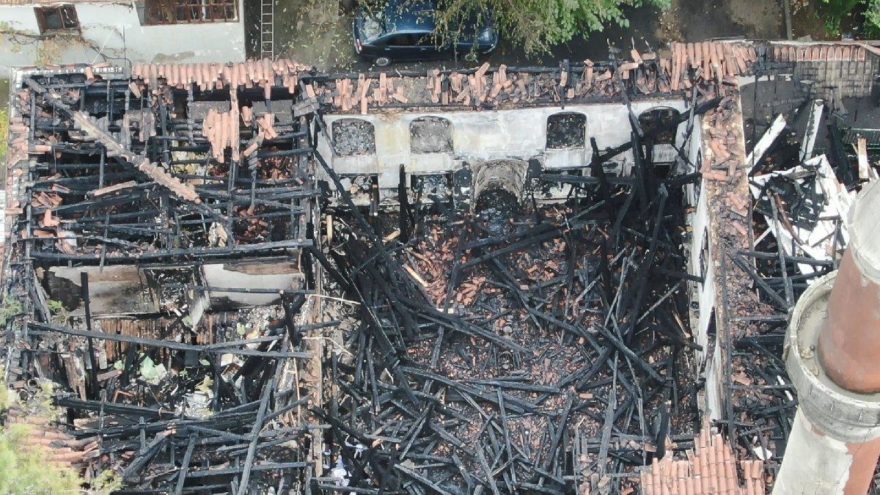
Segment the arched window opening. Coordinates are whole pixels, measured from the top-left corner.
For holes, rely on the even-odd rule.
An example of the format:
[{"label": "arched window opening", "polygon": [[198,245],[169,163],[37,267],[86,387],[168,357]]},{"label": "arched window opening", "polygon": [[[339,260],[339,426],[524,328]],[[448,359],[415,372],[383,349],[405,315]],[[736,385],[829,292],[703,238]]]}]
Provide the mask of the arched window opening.
[{"label": "arched window opening", "polygon": [[678,126],[676,123],[678,119],[680,112],[672,108],[666,107],[659,107],[643,112],[638,119],[643,132],[649,142],[653,144],[675,144],[675,140]]},{"label": "arched window opening", "polygon": [[332,123],[332,132],[335,150],[339,156],[355,156],[360,155],[375,154],[376,150],[375,141],[375,132],[373,124],[366,120],[353,118],[346,118],[337,120]]},{"label": "arched window opening", "polygon": [[546,148],[551,149],[581,148],[585,147],[586,137],[586,117],[584,114],[571,112],[564,112],[555,114],[549,116],[547,120],[547,141]]},{"label": "arched window opening", "polygon": [[447,153],[453,151],[452,128],[452,123],[447,119],[441,117],[431,116],[425,116],[413,120],[410,125],[410,144],[412,153]]}]

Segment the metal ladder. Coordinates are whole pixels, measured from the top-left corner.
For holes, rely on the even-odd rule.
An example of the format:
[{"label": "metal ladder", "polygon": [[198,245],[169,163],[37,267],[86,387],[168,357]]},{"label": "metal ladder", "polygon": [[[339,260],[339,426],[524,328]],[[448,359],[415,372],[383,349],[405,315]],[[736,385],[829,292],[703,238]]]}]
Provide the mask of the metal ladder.
[{"label": "metal ladder", "polygon": [[260,0],[260,59],[266,58],[272,60],[274,59],[274,14],[275,0]]}]

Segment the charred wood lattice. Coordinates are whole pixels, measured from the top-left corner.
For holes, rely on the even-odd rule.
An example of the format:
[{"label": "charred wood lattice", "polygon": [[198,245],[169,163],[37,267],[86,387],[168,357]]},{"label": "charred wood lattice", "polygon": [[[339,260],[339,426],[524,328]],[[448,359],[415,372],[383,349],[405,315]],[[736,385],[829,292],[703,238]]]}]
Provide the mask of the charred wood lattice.
[{"label": "charred wood lattice", "polygon": [[[286,255],[292,280],[299,266],[299,249],[310,246],[306,227],[317,195],[304,120],[293,117],[292,96],[285,87],[274,91],[235,85],[166,85],[153,78],[154,88],[130,80],[100,79],[88,74],[29,76],[13,101],[16,123],[12,171],[23,176],[15,198],[22,210],[14,227],[8,295],[22,302],[21,317],[9,328],[3,362],[10,383],[28,383],[38,377],[69,385],[53,399],[66,414],[58,421],[76,445],[88,446],[81,467],[89,478],[105,470],[119,473],[127,490],[138,493],[239,493],[300,490],[314,465],[311,447],[324,425],[307,412],[307,405],[321,402],[300,375],[320,375],[309,368],[321,346],[300,346],[303,336],[324,326],[308,324],[307,296],[315,290],[314,278],[301,288],[207,287],[199,275],[204,261],[277,260]],[[104,306],[101,318],[92,317],[88,274],[104,269],[84,265],[109,265],[142,275],[140,290],[153,293],[159,304],[137,317],[121,316]],[[277,305],[229,312],[201,300],[201,292],[274,295]],[[52,268],[83,269],[77,292],[63,295],[66,301],[48,301]],[[65,305],[70,299],[77,303],[76,315],[48,303]],[[63,279],[72,290],[76,280]],[[203,311],[192,310],[201,301]]]},{"label": "charred wood lattice", "polygon": [[[17,100],[17,111],[30,125],[29,147],[34,158],[28,169],[33,184],[28,191],[28,211],[20,225],[32,257],[45,262],[66,261],[101,264],[217,258],[276,252],[308,246],[304,228],[316,190],[309,170],[307,131],[291,113],[271,112],[273,104],[261,90],[232,87],[224,90],[191,86],[186,90],[163,85],[151,91],[123,80],[85,81],[75,76],[50,76],[27,79],[30,90]],[[234,108],[225,119],[211,118],[216,112],[199,112],[199,108]],[[256,106],[269,111],[253,113]],[[273,103],[281,111],[282,102]]]},{"label": "charred wood lattice", "polygon": [[[239,339],[234,332],[244,314],[219,316],[214,331],[220,342],[201,345],[83,330],[53,324],[29,323],[29,334],[39,338],[25,355],[52,370],[55,380],[81,381],[85,383],[80,395],[59,394],[54,403],[68,411],[69,436],[95,443],[88,448],[90,461],[82,466],[94,474],[110,468],[120,474],[127,490],[167,493],[249,493],[252,489],[301,490],[304,469],[310,469],[309,434],[326,427],[302,412],[312,399],[295,383],[286,383],[283,370],[285,360],[309,358],[306,353],[283,351],[288,345],[288,322],[281,317],[267,322],[267,333]],[[53,355],[45,351],[60,339],[64,348],[90,349],[85,343],[111,341],[127,344],[115,365],[77,364],[78,351],[72,350]],[[284,302],[284,311],[296,313],[304,300]],[[298,325],[296,332],[307,332],[314,326]],[[162,376],[152,371],[161,366]]]},{"label": "charred wood lattice", "polygon": [[[576,200],[556,207],[537,207],[514,217],[498,209],[459,216],[447,207],[413,210],[401,199],[403,223],[390,214],[368,217],[356,208],[333,170],[315,155],[344,198],[334,215],[329,253],[312,253],[349,297],[358,301],[357,322],[344,340],[347,352],[337,354],[325,366],[337,392],[326,409],[313,411],[329,424],[330,465],[337,465],[339,477],[315,479],[318,488],[330,491],[440,493],[581,492],[582,488],[603,484],[630,487],[638,475],[632,469],[655,455],[692,446],[693,432],[699,428],[695,397],[700,384],[693,380],[692,341],[686,322],[685,257],[680,250],[684,220],[680,177],[649,178],[650,163],[638,151],[639,178],[613,186],[605,179],[580,183]],[[401,223],[412,227],[409,242],[390,241]],[[633,150],[642,149],[634,132]]]},{"label": "charred wood lattice", "polygon": [[[752,135],[754,164],[749,162],[751,198],[741,198],[730,208],[747,214],[752,226],[746,242],[732,248],[725,255],[730,267],[742,276],[740,284],[751,292],[737,295],[742,305],[734,311],[730,371],[731,425],[735,425],[737,443],[763,459],[770,475],[774,475],[782,461],[798,404],[796,391],[787,376],[783,359],[785,336],[791,314],[802,293],[819,278],[835,270],[848,241],[846,216],[856,192],[866,180],[874,180],[876,173],[869,165],[867,145],[843,142],[840,118],[832,113],[826,128],[813,121],[812,112],[823,109],[806,95],[787,103],[774,101],[774,94],[764,94],[756,84],[751,125],[759,126],[759,108],[781,108],[778,114],[768,116],[764,136]],[[826,154],[808,144],[816,139],[827,144]],[[805,123],[805,129],[796,125],[800,121]]]}]

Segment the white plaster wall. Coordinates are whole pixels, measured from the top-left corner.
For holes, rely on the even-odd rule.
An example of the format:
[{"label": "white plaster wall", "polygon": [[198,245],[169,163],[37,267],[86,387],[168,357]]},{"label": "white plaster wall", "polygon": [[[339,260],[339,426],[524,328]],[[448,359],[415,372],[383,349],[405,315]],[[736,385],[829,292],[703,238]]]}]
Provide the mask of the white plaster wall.
[{"label": "white plaster wall", "polygon": [[706,363],[704,372],[705,380],[705,416],[710,421],[722,419],[724,416],[722,408],[721,386],[723,374],[720,369],[720,359],[714,358],[721,353],[720,345],[716,339],[713,350],[709,353],[711,357]]},{"label": "white plaster wall", "polygon": [[13,30],[23,33],[39,35],[39,28],[34,10],[34,6],[30,5],[0,5],[0,22],[6,24],[9,30]]},{"label": "white plaster wall", "polygon": [[[325,115],[328,129],[332,129],[332,123],[338,119],[358,118],[371,122],[375,128],[376,154],[350,157],[333,157],[326,140],[320,140],[318,150],[339,174],[366,175],[378,174],[381,188],[397,187],[400,165],[405,164],[408,173],[423,174],[447,171],[462,164],[499,159],[540,159],[546,168],[568,168],[588,165],[592,155],[588,140],[594,136],[600,149],[611,148],[629,141],[631,129],[626,106],[621,103],[607,104],[569,105],[564,108],[556,107],[527,108],[491,111],[479,111],[378,113],[365,115]],[[453,150],[452,154],[414,154],[410,152],[410,122],[424,116],[440,116],[452,122]],[[546,150],[547,118],[551,115],[563,112],[583,113],[587,117],[585,147],[563,150]],[[635,101],[632,106],[636,115],[657,106],[666,106],[684,110],[684,104],[679,100]],[[617,159],[627,171],[632,162],[631,151],[620,155]]]},{"label": "white plaster wall", "polygon": [[[701,193],[706,190],[706,181],[702,180],[698,187],[692,183],[686,186],[686,201],[693,209],[688,218],[688,222],[691,228],[691,237],[687,249],[689,257],[688,262],[688,272],[692,275],[703,277],[702,283],[689,282],[689,293],[691,301],[696,303],[696,307],[690,310],[690,322],[694,340],[704,350],[695,352],[699,368],[694,372],[702,372],[706,380],[704,407],[709,418],[716,419],[722,417],[719,377],[719,360],[715,358],[720,352],[717,341],[710,344],[708,332],[712,320],[716,294],[714,266],[707,240],[709,233],[709,208],[707,196]],[[684,152],[695,167],[700,168],[703,138],[700,118],[696,116],[693,130]],[[680,173],[693,172],[692,168],[685,164]],[[684,132],[685,124],[679,127],[679,133]],[[708,249],[703,253],[704,241]]]},{"label": "white plaster wall", "polygon": [[[21,34],[14,36],[5,33],[0,36],[3,49],[0,53],[0,71],[8,75],[14,67],[32,66],[47,61],[52,64],[93,63],[111,59],[127,58],[133,62],[214,62],[243,61],[245,57],[245,37],[243,17],[243,0],[239,0],[239,21],[226,23],[201,23],[170,25],[141,26],[135,3],[74,3],[82,34],[61,34],[41,38],[33,6],[0,5],[0,23],[8,23],[8,29]],[[122,60],[111,60],[120,65]]]},{"label": "white plaster wall", "polygon": [[702,249],[708,235],[709,216],[706,195],[702,193],[698,199],[697,206],[691,220],[692,235],[690,249],[689,270],[690,274],[703,277],[703,282],[697,287],[697,301],[699,305],[694,332],[695,342],[704,348],[702,356],[705,356],[708,342],[708,330],[715,297],[715,287],[711,248],[704,253]]},{"label": "white plaster wall", "polygon": [[[846,444],[829,436],[812,424],[800,408],[796,414],[785,450],[787,461],[783,463],[775,483],[773,495],[830,495],[847,493],[846,488],[853,462],[853,456]],[[797,462],[789,462],[788,455],[796,458]]]}]

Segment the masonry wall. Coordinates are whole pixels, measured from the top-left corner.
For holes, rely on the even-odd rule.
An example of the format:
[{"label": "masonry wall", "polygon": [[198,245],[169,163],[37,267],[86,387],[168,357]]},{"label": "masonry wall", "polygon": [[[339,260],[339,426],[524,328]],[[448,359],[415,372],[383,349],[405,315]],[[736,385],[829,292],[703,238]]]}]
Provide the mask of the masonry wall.
[{"label": "masonry wall", "polygon": [[879,50],[868,45],[805,43],[789,43],[771,43],[768,55],[769,59],[778,64],[793,64],[792,76],[799,81],[812,81],[817,95],[829,100],[836,98],[869,96],[880,64]]},{"label": "masonry wall", "polygon": [[[691,304],[690,319],[690,326],[695,343],[703,349],[695,352],[700,374],[706,378],[705,396],[703,404],[708,418],[717,419],[722,418],[719,381],[719,360],[715,358],[720,354],[717,340],[714,335],[715,303],[717,296],[716,278],[710,242],[710,207],[706,192],[708,184],[706,179],[702,179],[698,184],[687,184],[686,189],[687,205],[691,208],[688,218],[691,236],[686,248],[688,255],[688,274],[701,278],[702,282],[689,282],[688,287]],[[685,150],[686,156],[697,169],[701,169],[702,161],[703,134],[701,118],[697,117],[693,132]]]},{"label": "masonry wall", "polygon": [[81,31],[75,32],[41,35],[33,5],[0,5],[0,45],[0,71],[8,77],[14,67],[110,62],[116,65],[125,65],[124,61],[161,63],[178,62],[233,62],[245,60],[245,34],[243,16],[244,0],[239,0],[239,22],[181,24],[173,25],[142,25],[135,3],[74,3]]},{"label": "masonry wall", "polygon": [[[486,161],[515,159],[520,160],[538,159],[546,169],[561,169],[588,166],[592,157],[589,138],[595,138],[600,149],[615,147],[630,141],[631,130],[627,107],[621,103],[608,104],[569,105],[564,108],[556,107],[527,108],[491,111],[480,111],[380,113],[364,115],[326,115],[325,120],[332,134],[333,123],[343,119],[360,119],[373,125],[376,151],[352,156],[334,156],[325,140],[319,140],[318,150],[331,164],[336,172],[342,175],[378,175],[380,188],[396,188],[399,180],[399,166],[404,164],[408,173],[421,174],[440,173],[456,169],[464,163],[475,164]],[[431,116],[441,117],[451,122],[453,147],[450,153],[412,153],[410,126],[414,120]],[[547,128],[548,116],[564,112],[578,113],[586,116],[584,146],[564,149],[547,149]],[[657,107],[670,107],[680,111],[686,108],[681,100],[663,100],[632,102],[633,112],[637,115]],[[619,155],[615,160],[620,166],[620,174],[627,175],[632,164],[632,153],[628,152]]]}]

